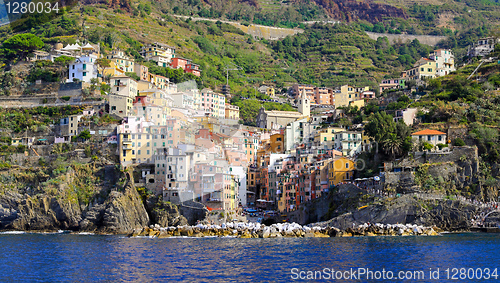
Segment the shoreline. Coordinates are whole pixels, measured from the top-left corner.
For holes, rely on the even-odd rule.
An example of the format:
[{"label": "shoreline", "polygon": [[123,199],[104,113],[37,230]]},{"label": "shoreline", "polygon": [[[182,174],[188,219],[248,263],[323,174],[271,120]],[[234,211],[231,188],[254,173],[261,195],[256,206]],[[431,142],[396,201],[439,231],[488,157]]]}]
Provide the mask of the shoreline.
[{"label": "shoreline", "polygon": [[[129,238],[243,238],[236,236],[227,236],[207,235],[202,237],[198,236],[179,236],[159,237],[156,235],[151,236],[147,235],[139,235],[135,236],[130,233],[123,234],[105,233],[83,232],[78,232],[66,230],[62,231],[33,231],[29,230],[25,231],[15,230],[4,230],[0,232],[0,236],[5,235],[21,235],[28,234],[51,235],[66,235],[99,236],[121,236]],[[431,236],[443,236],[449,234],[495,234],[493,233],[482,232],[480,231],[463,230],[459,231],[444,231],[436,232],[436,235]],[[342,238],[357,237],[397,237],[420,236],[430,236],[428,235],[379,235],[360,235],[342,236]],[[279,237],[273,237],[276,238],[308,238],[306,237],[286,237],[283,236]],[[330,236],[326,236],[322,238],[330,237],[335,238]],[[267,238],[272,239],[272,236]]]},{"label": "shoreline", "polygon": [[401,224],[365,224],[343,230],[333,227],[322,227],[314,226],[312,227],[304,226],[294,223],[281,223],[268,226],[257,223],[230,222],[219,225],[206,225],[200,224],[193,226],[161,227],[158,225],[136,229],[127,236],[132,237],[145,237],[158,238],[179,237],[183,236],[190,237],[225,237],[229,236],[237,238],[274,238],[287,237],[291,238],[328,237],[344,237],[367,236],[438,236],[443,231],[435,227],[427,227],[409,224],[405,225]]}]

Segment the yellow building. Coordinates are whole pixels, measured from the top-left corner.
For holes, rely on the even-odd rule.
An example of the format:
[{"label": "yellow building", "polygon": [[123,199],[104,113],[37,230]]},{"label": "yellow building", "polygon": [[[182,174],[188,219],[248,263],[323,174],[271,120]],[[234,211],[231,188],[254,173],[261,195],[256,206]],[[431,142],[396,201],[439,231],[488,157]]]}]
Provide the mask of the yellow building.
[{"label": "yellow building", "polygon": [[270,145],[269,152],[266,153],[271,153],[278,154],[283,153],[285,149],[284,139],[284,135],[282,134],[272,134],[270,138]]},{"label": "yellow building", "polygon": [[355,89],[353,86],[348,85],[344,85],[340,87],[340,91],[335,93],[334,97],[335,101],[335,107],[348,106],[350,101],[354,100],[355,94],[356,94]]},{"label": "yellow building", "polygon": [[322,129],[317,132],[314,138],[314,142],[318,144],[319,144],[330,141],[334,141],[335,135],[335,133],[340,132],[346,130],[342,128],[333,127],[329,127],[329,128]]},{"label": "yellow building", "polygon": [[360,109],[364,107],[365,105],[365,101],[363,99],[352,101],[351,102],[350,100],[349,105],[353,107],[356,106],[357,106],[359,110]]},{"label": "yellow building", "polygon": [[350,159],[344,157],[340,157],[329,163],[329,185],[332,186],[336,185],[342,182],[351,181],[353,180],[354,173],[355,167],[355,162]]},{"label": "yellow building", "polygon": [[170,82],[168,78],[158,75],[150,73],[148,73],[148,81],[155,85],[158,88],[163,90],[167,90],[169,88],[169,84]]},{"label": "yellow building", "polygon": [[239,107],[237,106],[226,103],[225,104],[225,117],[226,119],[239,120]]},{"label": "yellow building", "polygon": [[255,158],[256,152],[255,147],[252,140],[248,138],[245,138],[244,141],[245,153],[249,164],[253,164],[254,160],[255,162]]},{"label": "yellow building", "polygon": [[171,115],[171,110],[173,106],[173,98],[165,93],[164,91],[157,89],[152,88],[154,89],[142,90],[144,91],[139,91],[139,96],[147,96],[150,100],[150,102],[156,105],[163,107],[166,113],[166,115]]},{"label": "yellow building", "polygon": [[134,59],[129,58],[123,51],[119,50],[115,50],[111,52],[111,54],[107,56],[107,59],[111,60],[114,64],[116,68],[121,70],[125,72],[134,72]]},{"label": "yellow building", "polygon": [[[238,207],[237,206],[236,183],[235,176],[236,175],[224,174],[225,182],[227,185],[224,186],[223,193],[223,197],[224,207],[222,207],[226,210],[234,210]],[[229,184],[227,184],[227,181],[229,181]]]},{"label": "yellow building", "polygon": [[275,89],[272,87],[268,87],[266,91],[266,95],[270,96],[271,98],[275,98]]},{"label": "yellow building", "polygon": [[436,75],[436,65],[435,61],[427,58],[421,58],[421,59],[417,61],[411,69],[407,71],[407,75],[408,75],[410,80],[411,79],[416,80],[426,78],[434,78]]},{"label": "yellow building", "polygon": [[203,129],[207,129],[211,132],[220,132],[220,125],[218,119],[213,117],[203,116],[196,116],[194,117],[198,125],[199,124]]},{"label": "yellow building", "polygon": [[107,67],[102,70],[102,73],[103,77],[110,77],[119,76],[123,76],[125,75],[125,71],[118,68],[114,61],[110,61],[110,67]]},{"label": "yellow building", "polygon": [[149,81],[148,81],[141,80],[137,82],[137,87],[138,91],[141,91],[150,90],[155,88],[155,85]]}]

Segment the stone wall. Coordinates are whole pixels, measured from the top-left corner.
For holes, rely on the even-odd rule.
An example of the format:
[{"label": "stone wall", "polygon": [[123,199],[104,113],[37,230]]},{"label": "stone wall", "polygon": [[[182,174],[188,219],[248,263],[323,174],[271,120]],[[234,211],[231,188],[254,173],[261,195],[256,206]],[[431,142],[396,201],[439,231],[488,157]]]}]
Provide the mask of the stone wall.
[{"label": "stone wall", "polygon": [[371,32],[366,32],[370,38],[376,40],[380,37],[387,37],[390,43],[393,44],[397,42],[403,42],[412,41],[416,38],[420,43],[435,46],[439,41],[444,40],[448,37],[444,36],[421,35],[398,34],[377,33]]},{"label": "stone wall", "polygon": [[207,216],[208,210],[204,204],[191,200],[187,201],[186,201],[179,205],[180,214],[185,217],[190,225],[195,225],[198,220],[204,220]]},{"label": "stone wall", "polygon": [[[415,167],[419,164],[428,164],[427,171],[434,179],[438,179],[442,178],[442,181],[448,182],[452,182],[458,187],[464,187],[469,184],[477,182],[477,174],[479,171],[479,162],[477,148],[465,146],[463,147],[454,147],[452,152],[446,153],[426,153],[424,158],[419,158],[420,162],[416,162]],[[412,187],[417,185],[415,182],[415,172],[406,171],[408,172],[385,172],[385,187],[395,188],[401,190],[407,190]]]}]

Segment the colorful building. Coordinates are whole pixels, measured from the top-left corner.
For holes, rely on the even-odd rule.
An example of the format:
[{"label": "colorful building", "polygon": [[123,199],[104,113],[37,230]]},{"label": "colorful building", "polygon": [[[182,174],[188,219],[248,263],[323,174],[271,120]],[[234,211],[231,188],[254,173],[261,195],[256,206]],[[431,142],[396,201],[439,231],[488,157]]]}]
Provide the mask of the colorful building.
[{"label": "colorful building", "polygon": [[340,157],[331,161],[328,165],[329,179],[329,183],[330,187],[334,186],[342,182],[349,182],[353,180],[355,167],[355,162],[350,159],[344,157]]}]

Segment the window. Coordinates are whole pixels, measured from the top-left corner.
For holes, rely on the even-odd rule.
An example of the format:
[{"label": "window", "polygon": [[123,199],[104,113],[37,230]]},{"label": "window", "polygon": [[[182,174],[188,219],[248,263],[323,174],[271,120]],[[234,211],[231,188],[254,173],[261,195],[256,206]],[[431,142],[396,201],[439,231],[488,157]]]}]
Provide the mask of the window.
[{"label": "window", "polygon": [[438,141],[442,141],[442,136],[438,136]]},{"label": "window", "polygon": [[83,76],[86,76],[86,72],[83,72]]},{"label": "window", "polygon": [[431,141],[431,136],[429,134],[427,137],[428,142],[429,141]]},{"label": "window", "polygon": [[141,150],[138,150],[138,155],[142,154],[141,153]]}]

